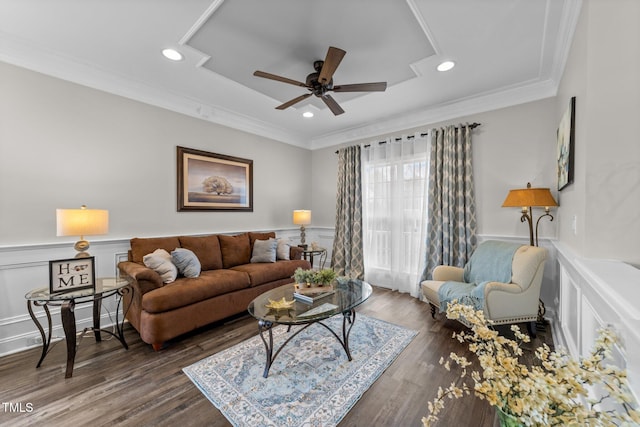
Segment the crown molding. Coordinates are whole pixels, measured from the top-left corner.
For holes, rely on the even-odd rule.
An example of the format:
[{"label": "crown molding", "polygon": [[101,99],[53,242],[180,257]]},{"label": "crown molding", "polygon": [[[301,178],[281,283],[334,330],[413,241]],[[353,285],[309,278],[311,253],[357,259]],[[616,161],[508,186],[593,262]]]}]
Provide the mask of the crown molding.
[{"label": "crown molding", "polygon": [[[471,115],[555,96],[564,70],[583,0],[567,0],[564,5],[559,40],[555,48],[550,76],[490,92],[483,93],[451,102],[409,112],[372,123],[319,136],[310,140],[286,129],[222,107],[205,103],[201,100],[188,97],[139,81],[132,80],[90,63],[84,63],[52,51],[44,50],[0,31],[2,46],[0,50],[0,61],[109,93],[217,124],[303,148],[314,150],[362,139]],[[208,16],[215,12],[224,0],[215,0],[203,16]],[[434,47],[437,43],[428,30],[423,26],[426,35]],[[406,0],[414,15],[418,12],[413,0]],[[181,45],[190,37],[193,28],[180,40]]]},{"label": "crown molding", "polygon": [[581,0],[566,0],[563,8],[559,33],[553,59],[551,70],[551,79],[559,83],[563,75],[566,63],[568,59],[573,38],[578,22],[583,1]]},{"label": "crown molding", "polygon": [[0,32],[0,38],[3,42],[0,51],[0,61],[84,86],[189,116],[300,147],[309,148],[300,136],[283,129],[216,105],[208,105],[199,100],[188,97],[118,75],[90,63],[83,63],[55,52],[42,49],[24,41]]},{"label": "crown molding", "polygon": [[387,133],[398,132],[417,127],[424,126],[443,121],[455,119],[474,114],[482,113],[551,97],[557,93],[557,82],[549,80],[531,82],[502,89],[498,91],[484,93],[452,102],[433,106],[428,108],[411,112],[393,117],[385,121],[380,121],[372,124],[318,137],[311,141],[311,150],[319,149],[367,138],[372,138]]}]

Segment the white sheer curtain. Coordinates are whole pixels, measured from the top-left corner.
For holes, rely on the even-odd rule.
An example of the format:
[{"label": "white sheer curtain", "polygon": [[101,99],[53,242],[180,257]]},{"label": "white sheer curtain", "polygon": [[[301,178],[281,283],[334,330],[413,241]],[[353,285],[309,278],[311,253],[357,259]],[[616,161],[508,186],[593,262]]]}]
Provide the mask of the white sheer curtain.
[{"label": "white sheer curtain", "polygon": [[363,248],[365,272],[365,280],[373,284],[410,294],[415,297],[419,297],[419,281],[425,265],[425,256],[427,191],[429,139],[418,134],[411,137],[404,137],[399,141],[391,139],[382,144],[375,142],[362,149],[363,217]]}]

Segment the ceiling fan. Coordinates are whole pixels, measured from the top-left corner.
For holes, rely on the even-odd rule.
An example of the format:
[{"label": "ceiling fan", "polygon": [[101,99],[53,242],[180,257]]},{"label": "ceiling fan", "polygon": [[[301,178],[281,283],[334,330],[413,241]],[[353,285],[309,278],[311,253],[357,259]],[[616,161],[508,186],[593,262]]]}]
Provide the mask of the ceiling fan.
[{"label": "ceiling fan", "polygon": [[334,47],[329,47],[324,61],[320,60],[314,61],[314,65],[315,72],[308,75],[305,83],[284,77],[261,71],[255,71],[253,75],[259,77],[270,79],[302,87],[308,89],[310,92],[297,97],[278,106],[276,109],[283,110],[313,95],[319,97],[335,115],[339,115],[345,112],[340,106],[328,93],[329,91],[338,92],[355,92],[386,91],[387,82],[362,83],[356,84],[338,85],[334,86],[332,77],[346,53],[344,50]]}]

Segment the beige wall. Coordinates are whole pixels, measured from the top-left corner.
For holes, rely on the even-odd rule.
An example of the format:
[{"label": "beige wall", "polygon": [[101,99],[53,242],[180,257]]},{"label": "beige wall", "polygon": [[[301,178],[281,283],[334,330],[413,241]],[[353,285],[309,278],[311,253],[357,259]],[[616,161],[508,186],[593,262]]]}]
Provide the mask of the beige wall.
[{"label": "beige wall", "polygon": [[[555,100],[552,98],[465,117],[452,121],[430,124],[403,132],[407,135],[448,124],[480,122],[481,126],[473,130],[473,158],[479,234],[498,236],[519,236],[528,238],[528,228],[520,222],[519,209],[500,208],[510,188],[525,188],[528,181],[534,186],[552,188],[552,194],[558,194],[555,190]],[[337,158],[335,154],[336,146],[312,152],[314,194],[323,196],[314,201],[314,226],[333,226],[335,217],[335,203]],[[540,237],[556,237],[555,224],[543,220],[540,226]],[[389,135],[384,135],[365,141],[355,141],[351,144],[375,142],[382,140]],[[332,172],[325,175],[324,171]]]},{"label": "beige wall", "polygon": [[[61,207],[89,206],[109,209],[112,217],[109,238],[127,238],[131,236],[290,227],[291,210],[303,207],[313,208],[313,226],[332,227],[335,219],[336,147],[309,151],[133,101],[0,63],[0,216],[0,245],[36,244],[61,241],[55,237],[54,209]],[[447,123],[480,121],[483,125],[474,131],[474,153],[479,234],[527,237],[527,232],[514,209],[499,208],[508,190],[530,183],[539,186],[555,188],[555,134],[557,123],[571,96],[577,97],[575,182],[557,195],[560,205],[554,223],[542,222],[540,235],[558,238],[586,257],[615,258],[640,264],[638,211],[640,207],[640,146],[632,126],[640,115],[640,64],[640,1],[617,0],[614,7],[604,0],[585,0],[557,97],[466,117]],[[175,145],[254,159],[254,213],[176,212]],[[425,124],[419,131],[442,124]],[[572,226],[574,216],[577,226],[575,234]]]},{"label": "beige wall", "polygon": [[[603,0],[588,0],[584,2],[563,78],[557,96],[557,121],[571,96],[576,96],[576,155],[575,182],[560,192],[559,238],[581,255],[590,258],[617,259],[640,265],[640,221],[640,141],[635,127],[640,116],[640,4],[637,0],[618,0],[614,2]],[[575,234],[571,225],[575,216],[577,227]]]},{"label": "beige wall", "polygon": [[[0,246],[47,243],[73,239],[55,237],[55,208],[78,208],[81,204],[110,210],[110,231],[108,236],[97,236],[88,240],[115,239],[145,236],[267,229],[291,227],[291,210],[310,204],[311,196],[308,190],[308,172],[311,166],[311,151],[196,119],[9,65],[0,62],[0,205]],[[177,145],[254,160],[254,212],[176,212],[176,149]]]},{"label": "beige wall", "polygon": [[[636,0],[585,0],[558,93],[554,98],[461,118],[447,123],[478,121],[483,124],[473,132],[473,149],[479,234],[495,236],[526,236],[528,230],[520,222],[518,213],[500,206],[508,189],[523,186],[529,181],[535,186],[550,187],[560,206],[555,212],[555,222],[541,221],[540,237],[556,237],[571,247],[582,257],[616,259],[640,266],[640,213],[640,142],[634,127],[640,117],[640,25],[640,3]],[[335,196],[336,146],[313,152],[313,178],[315,194],[320,195],[313,205],[315,225],[332,226],[335,214]],[[572,96],[576,96],[575,181],[561,191],[556,191],[556,128]],[[420,130],[441,124],[424,125]],[[334,196],[332,204],[324,198]],[[415,128],[403,133],[413,133]],[[333,172],[324,176],[323,171]]]}]

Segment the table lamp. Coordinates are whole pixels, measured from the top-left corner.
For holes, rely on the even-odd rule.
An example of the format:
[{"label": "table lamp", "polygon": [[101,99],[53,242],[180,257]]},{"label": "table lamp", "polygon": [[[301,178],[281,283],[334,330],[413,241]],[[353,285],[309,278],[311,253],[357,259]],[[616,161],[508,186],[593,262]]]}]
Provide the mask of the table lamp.
[{"label": "table lamp", "polygon": [[74,247],[78,252],[76,258],[90,257],[87,251],[90,246],[89,242],[85,240],[85,236],[96,235],[103,235],[108,233],[108,210],[89,209],[84,205],[79,209],[56,209],[57,229],[57,236],[80,236],[80,240],[75,243]]},{"label": "table lamp", "polygon": [[311,222],[311,210],[293,210],[293,224],[300,225],[301,239],[301,244],[300,246],[306,249],[307,245],[305,243],[305,225],[309,225]]}]

